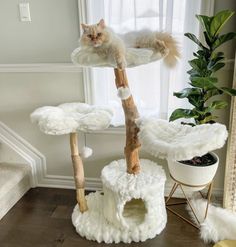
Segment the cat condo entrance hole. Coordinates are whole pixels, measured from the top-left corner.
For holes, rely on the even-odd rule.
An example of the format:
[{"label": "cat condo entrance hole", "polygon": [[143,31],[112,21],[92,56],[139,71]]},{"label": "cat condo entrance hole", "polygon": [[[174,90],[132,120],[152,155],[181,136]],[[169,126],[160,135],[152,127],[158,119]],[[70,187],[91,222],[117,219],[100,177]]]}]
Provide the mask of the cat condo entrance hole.
[{"label": "cat condo entrance hole", "polygon": [[134,225],[139,225],[143,223],[144,222],[147,211],[145,203],[141,198],[137,199],[134,199],[134,198],[129,201],[126,202],[123,211],[123,216],[126,222],[129,226]]}]

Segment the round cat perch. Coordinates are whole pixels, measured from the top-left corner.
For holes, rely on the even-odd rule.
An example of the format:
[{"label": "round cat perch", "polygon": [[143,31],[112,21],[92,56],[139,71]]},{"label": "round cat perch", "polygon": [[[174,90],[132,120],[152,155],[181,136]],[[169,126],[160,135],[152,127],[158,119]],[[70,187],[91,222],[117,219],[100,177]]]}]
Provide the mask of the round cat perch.
[{"label": "round cat perch", "polygon": [[84,182],[85,184],[83,163],[81,157],[79,153],[78,144],[78,140],[77,131],[87,132],[91,132],[97,130],[103,130],[109,126],[113,115],[112,111],[108,108],[92,106],[82,103],[67,103],[57,106],[47,106],[41,107],[37,109],[31,114],[31,118],[32,122],[38,124],[40,130],[46,134],[53,135],[57,135],[70,134],[70,140],[71,156],[73,165],[76,190],[76,196],[80,211],[83,213],[88,209],[84,191]]},{"label": "round cat perch", "polygon": [[189,125],[184,125],[178,122],[169,122],[165,120],[153,118],[139,118],[136,122],[140,130],[138,135],[143,147],[145,151],[155,156],[163,159],[182,160],[189,160],[196,156],[202,156],[207,153],[214,150],[221,148],[224,144],[227,138],[228,134],[227,130],[225,125],[219,123],[198,125],[193,127]]}]

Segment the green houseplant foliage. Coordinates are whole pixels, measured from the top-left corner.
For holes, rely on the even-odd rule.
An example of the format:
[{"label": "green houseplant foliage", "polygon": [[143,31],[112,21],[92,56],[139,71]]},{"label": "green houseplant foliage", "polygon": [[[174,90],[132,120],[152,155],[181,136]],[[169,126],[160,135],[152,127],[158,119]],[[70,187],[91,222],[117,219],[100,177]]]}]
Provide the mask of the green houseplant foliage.
[{"label": "green houseplant foliage", "polygon": [[236,90],[231,88],[222,87],[218,86],[218,79],[214,76],[215,72],[224,67],[224,53],[217,49],[223,44],[230,40],[234,39],[236,36],[236,32],[230,32],[225,34],[221,34],[221,30],[235,12],[232,11],[224,10],[211,17],[202,15],[195,15],[202,25],[205,44],[201,43],[193,33],[185,33],[186,38],[187,37],[197,44],[199,49],[193,53],[194,59],[189,61],[191,68],[187,73],[190,75],[190,81],[189,83],[191,87],[186,88],[179,92],[175,92],[174,95],[179,98],[187,98],[189,102],[194,107],[191,109],[185,109],[179,108],[174,111],[173,112],[170,117],[170,122],[180,118],[193,118],[195,123],[190,125],[196,125],[208,123],[214,123],[214,121],[218,117],[213,114],[215,110],[221,109],[227,107],[227,102],[220,100],[209,100],[214,96],[223,94],[227,94],[231,96],[236,96]]}]

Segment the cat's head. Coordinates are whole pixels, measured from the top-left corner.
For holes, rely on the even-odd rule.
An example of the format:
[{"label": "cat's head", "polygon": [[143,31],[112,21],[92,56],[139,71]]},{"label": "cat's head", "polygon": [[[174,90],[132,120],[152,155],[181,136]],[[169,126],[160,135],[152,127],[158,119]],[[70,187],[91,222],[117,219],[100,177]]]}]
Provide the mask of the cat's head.
[{"label": "cat's head", "polygon": [[108,42],[109,38],[109,33],[107,32],[105,23],[103,19],[101,19],[98,24],[93,25],[81,24],[81,25],[83,29],[83,33],[81,39],[81,44],[83,45],[95,47],[98,47],[102,45],[107,42]]}]

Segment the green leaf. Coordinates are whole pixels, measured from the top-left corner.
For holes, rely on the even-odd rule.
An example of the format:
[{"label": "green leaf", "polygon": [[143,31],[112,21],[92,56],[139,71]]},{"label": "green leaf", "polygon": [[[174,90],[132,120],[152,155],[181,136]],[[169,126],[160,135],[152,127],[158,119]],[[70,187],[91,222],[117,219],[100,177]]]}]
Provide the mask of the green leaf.
[{"label": "green leaf", "polygon": [[203,27],[206,31],[208,35],[209,38],[210,36],[210,25],[213,18],[214,17],[211,17],[203,15],[196,15],[197,18],[200,22]]},{"label": "green leaf", "polygon": [[214,96],[219,95],[223,93],[223,91],[218,89],[219,88],[215,88],[211,89],[207,90],[207,91],[204,96],[204,100],[205,102],[209,99]]},{"label": "green leaf", "polygon": [[211,47],[212,43],[212,39],[210,39],[206,31],[203,32],[205,39],[205,40],[208,46]]},{"label": "green leaf", "polygon": [[218,101],[213,101],[208,108],[211,110],[209,111],[212,111],[216,109],[221,109],[225,108],[228,104],[226,101],[216,100]]},{"label": "green leaf", "polygon": [[221,87],[221,91],[222,90],[227,94],[231,96],[236,96],[236,89],[224,87]]},{"label": "green leaf", "polygon": [[217,83],[218,79],[214,77],[191,77],[191,85],[195,87],[207,89],[218,88],[213,84]]},{"label": "green leaf", "polygon": [[219,118],[216,116],[211,115],[213,114],[207,114],[204,119],[199,121],[199,125],[200,124],[212,123],[211,124],[216,122],[213,120]]},{"label": "green leaf", "polygon": [[194,118],[198,116],[197,113],[192,110],[189,109],[185,109],[179,108],[174,111],[172,113],[169,120],[172,121],[173,121],[180,118]]},{"label": "green leaf", "polygon": [[194,42],[199,46],[205,49],[207,49],[197,38],[194,34],[188,33],[183,34]]},{"label": "green leaf", "polygon": [[205,61],[201,59],[192,59],[194,60],[190,60],[189,63],[193,69],[198,70],[200,71],[205,69],[207,65],[206,61]]},{"label": "green leaf", "polygon": [[211,37],[215,37],[220,31],[222,28],[234,13],[233,11],[227,10],[223,10],[215,15],[211,21],[210,26],[210,33]]},{"label": "green leaf", "polygon": [[186,72],[189,74],[190,74],[191,77],[200,77],[201,75],[199,72],[193,69],[190,70]]},{"label": "green leaf", "polygon": [[203,106],[204,104],[204,103],[202,95],[190,95],[187,97],[190,104],[191,104],[197,108],[199,108]]},{"label": "green leaf", "polygon": [[188,100],[193,106],[198,107],[199,107],[204,104],[203,98],[202,97],[202,93],[200,88],[186,88],[179,92],[175,92],[174,95],[175,96],[179,98],[188,98]]},{"label": "green leaf", "polygon": [[213,67],[209,68],[213,71],[211,72],[216,72],[217,71],[226,65],[224,64],[226,63],[216,63]]},{"label": "green leaf", "polygon": [[232,32],[229,32],[229,33],[219,36],[215,41],[212,46],[213,50],[214,50],[224,43],[235,38],[236,38],[236,33]]},{"label": "green leaf", "polygon": [[190,95],[200,95],[201,93],[201,89],[197,88],[187,88],[183,89],[183,90],[179,92],[175,92],[174,95],[175,96],[179,98],[185,98],[189,96]]},{"label": "green leaf", "polygon": [[212,52],[211,57],[211,59],[215,59],[219,57],[223,57],[224,59],[224,52],[220,52],[222,51],[218,52]]}]

